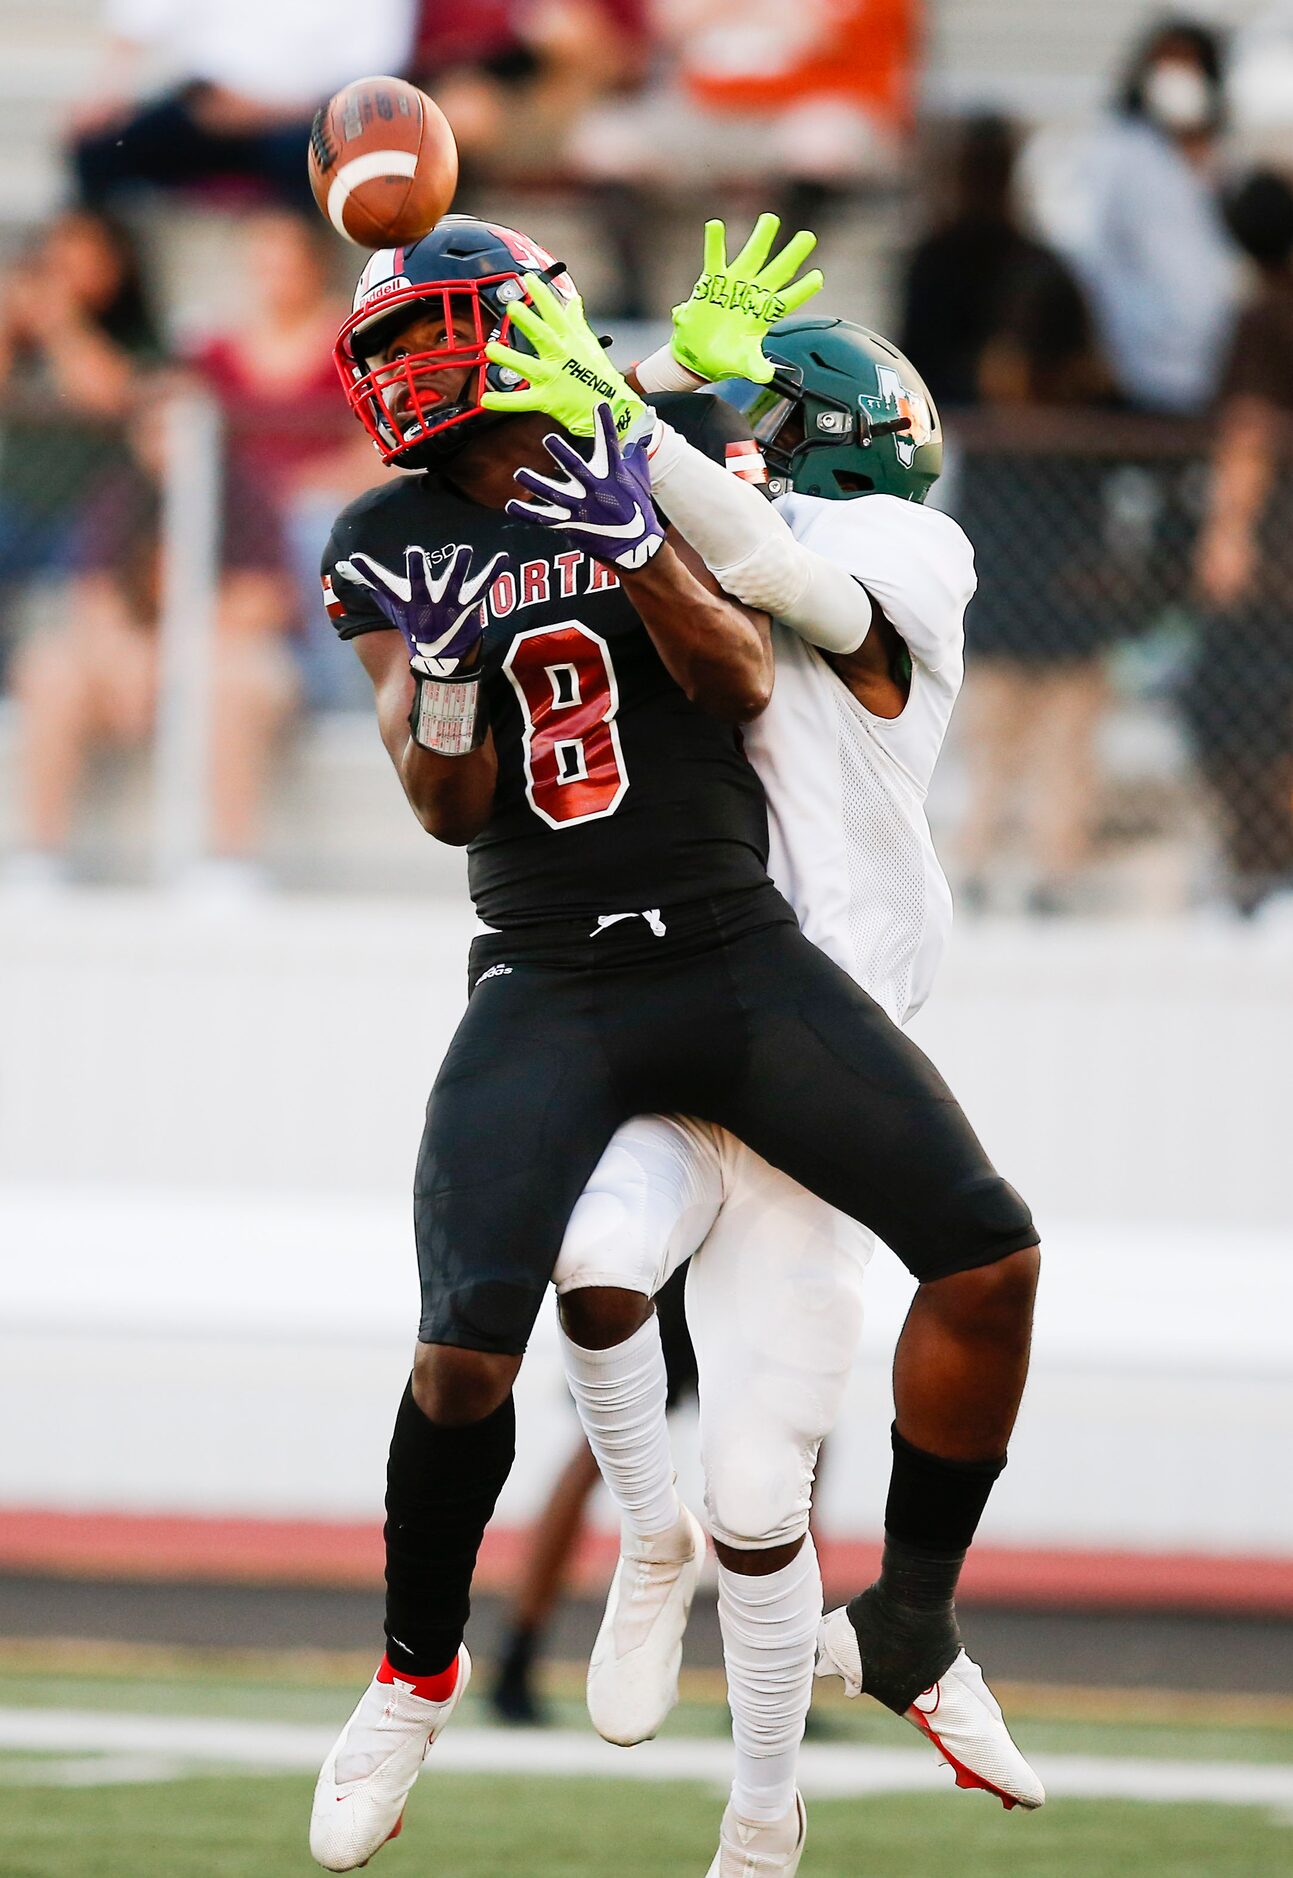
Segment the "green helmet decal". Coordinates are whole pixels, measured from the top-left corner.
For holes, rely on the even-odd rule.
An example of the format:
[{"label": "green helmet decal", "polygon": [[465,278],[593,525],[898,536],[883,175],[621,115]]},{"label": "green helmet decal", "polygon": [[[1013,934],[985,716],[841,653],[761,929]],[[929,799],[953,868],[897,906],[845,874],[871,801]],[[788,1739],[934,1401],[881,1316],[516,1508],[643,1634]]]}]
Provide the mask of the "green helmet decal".
[{"label": "green helmet decal", "polygon": [[734,380],[716,386],[718,393],[744,413],[762,446],[771,474],[800,493],[839,500],[876,492],[922,503],[942,470],[943,436],[937,409],[925,383],[907,358],[880,335],[846,320],[795,316],[772,326],[763,350],[776,369],[770,385]]}]

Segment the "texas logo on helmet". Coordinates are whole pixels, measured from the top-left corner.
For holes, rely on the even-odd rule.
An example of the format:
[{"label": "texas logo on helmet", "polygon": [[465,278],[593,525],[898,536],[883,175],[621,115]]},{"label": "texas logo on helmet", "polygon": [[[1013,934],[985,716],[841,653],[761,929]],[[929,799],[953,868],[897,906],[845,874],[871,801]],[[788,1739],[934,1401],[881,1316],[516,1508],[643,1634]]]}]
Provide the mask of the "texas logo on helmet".
[{"label": "texas logo on helmet", "polygon": [[879,392],[886,402],[894,405],[899,414],[908,419],[908,429],[896,434],[894,440],[898,457],[905,467],[910,468],[914,462],[917,448],[931,441],[934,435],[934,423],[930,405],[924,395],[905,386],[896,370],[887,366],[879,366],[876,373]]}]

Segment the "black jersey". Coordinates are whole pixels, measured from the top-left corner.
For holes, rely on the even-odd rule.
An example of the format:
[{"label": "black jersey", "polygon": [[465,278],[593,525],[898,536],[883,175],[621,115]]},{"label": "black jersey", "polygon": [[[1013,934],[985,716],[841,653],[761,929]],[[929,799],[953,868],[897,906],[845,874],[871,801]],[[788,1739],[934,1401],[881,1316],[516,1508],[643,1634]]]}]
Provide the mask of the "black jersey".
[{"label": "black jersey", "polygon": [[339,568],[357,550],[402,573],[407,548],[470,543],[478,567],[501,549],[507,557],[490,588],[483,656],[483,694],[498,757],[498,783],[488,823],[468,848],[470,889],[481,919],[498,928],[664,906],[757,885],[766,879],[767,825],[762,786],[742,753],[739,731],[693,706],[669,674],[613,570],[553,530],[472,503],[431,472],[381,486],[349,505],[335,525],[322,563],[330,616],[343,639],[392,628],[366,588]]}]

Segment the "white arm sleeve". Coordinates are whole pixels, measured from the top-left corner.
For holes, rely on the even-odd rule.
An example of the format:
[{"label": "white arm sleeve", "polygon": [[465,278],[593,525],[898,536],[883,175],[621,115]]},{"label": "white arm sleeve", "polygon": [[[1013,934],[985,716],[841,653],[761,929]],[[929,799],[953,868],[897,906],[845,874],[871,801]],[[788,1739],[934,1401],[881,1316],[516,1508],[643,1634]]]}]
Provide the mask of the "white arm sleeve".
[{"label": "white arm sleeve", "polygon": [[765,610],[814,646],[839,654],[855,652],[867,636],[873,614],[869,596],[850,572],[801,544],[775,509],[756,489],[700,452],[666,424],[660,424],[650,458],[652,492],[660,508],[697,551],[726,592],[750,606]]}]

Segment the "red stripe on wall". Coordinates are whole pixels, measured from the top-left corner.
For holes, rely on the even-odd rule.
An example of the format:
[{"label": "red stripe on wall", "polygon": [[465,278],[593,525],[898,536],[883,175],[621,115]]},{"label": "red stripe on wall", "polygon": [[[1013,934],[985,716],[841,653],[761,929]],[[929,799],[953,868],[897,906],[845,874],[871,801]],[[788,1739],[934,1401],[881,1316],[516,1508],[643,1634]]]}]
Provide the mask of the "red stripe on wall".
[{"label": "red stripe on wall", "polygon": [[[0,1508],[0,1570],[72,1576],[354,1585],[380,1583],[382,1556],[380,1528],[374,1523],[131,1514]],[[976,1546],[966,1566],[961,1588],[967,1602],[1039,1608],[1192,1609],[1236,1614],[1293,1616],[1293,1558],[1015,1548]],[[869,1582],[878,1568],[879,1542],[823,1540],[819,1546],[828,1593],[849,1594]],[[481,1589],[502,1588],[512,1580],[529,1539],[526,1529],[502,1526],[487,1533],[477,1581]],[[613,1538],[595,1533],[581,1543],[573,1577],[578,1589],[600,1593],[608,1581],[615,1554]]]}]

